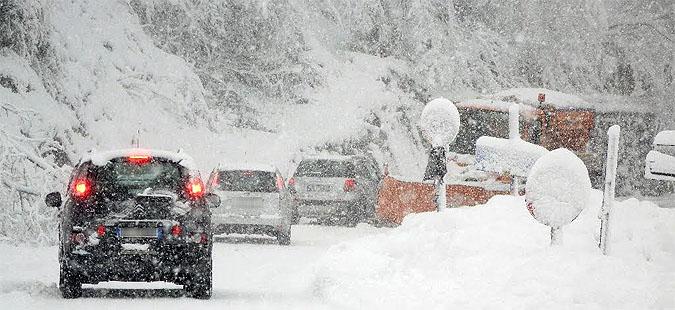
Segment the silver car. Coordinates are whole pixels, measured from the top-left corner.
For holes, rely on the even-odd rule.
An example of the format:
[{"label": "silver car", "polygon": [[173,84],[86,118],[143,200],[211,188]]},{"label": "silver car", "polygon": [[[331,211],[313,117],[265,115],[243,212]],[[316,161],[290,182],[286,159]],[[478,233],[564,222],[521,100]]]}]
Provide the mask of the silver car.
[{"label": "silver car", "polygon": [[277,169],[271,166],[263,165],[241,164],[243,165],[220,165],[212,171],[206,190],[221,197],[221,207],[212,213],[212,226],[215,234],[229,234],[233,233],[246,234],[262,234],[276,237],[280,245],[290,245],[291,235],[291,220],[292,212],[289,193],[285,187],[283,178]]},{"label": "silver car", "polygon": [[376,202],[377,191],[381,177],[380,169],[374,160],[364,156],[351,155],[353,156],[327,156],[306,158],[301,161],[288,185],[293,197],[294,209],[294,222],[300,217],[309,217],[336,224],[353,225],[369,217],[373,216]]}]

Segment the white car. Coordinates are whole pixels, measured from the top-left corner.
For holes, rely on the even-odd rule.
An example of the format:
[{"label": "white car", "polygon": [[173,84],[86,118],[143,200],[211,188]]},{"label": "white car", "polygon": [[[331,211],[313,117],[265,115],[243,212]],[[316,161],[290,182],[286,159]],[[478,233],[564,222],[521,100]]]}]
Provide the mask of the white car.
[{"label": "white car", "polygon": [[254,164],[221,164],[212,171],[206,190],[219,196],[221,200],[221,208],[212,213],[212,227],[215,234],[262,234],[276,237],[280,245],[290,245],[291,235],[291,219],[292,213],[289,193],[285,187],[284,179],[276,168],[268,165]]},{"label": "white car", "polygon": [[653,150],[649,152],[646,158],[645,178],[650,179],[658,180],[675,181],[675,130],[659,132],[655,137],[653,145]]}]

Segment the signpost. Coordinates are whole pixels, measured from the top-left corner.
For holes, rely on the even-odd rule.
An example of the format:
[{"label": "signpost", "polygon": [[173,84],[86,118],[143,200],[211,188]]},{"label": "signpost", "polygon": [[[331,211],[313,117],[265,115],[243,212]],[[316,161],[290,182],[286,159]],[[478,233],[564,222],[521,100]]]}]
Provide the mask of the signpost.
[{"label": "signpost", "polygon": [[536,220],[551,228],[551,245],[562,245],[562,227],[572,222],[581,212],[589,201],[591,190],[591,182],[585,165],[575,154],[565,148],[552,151],[540,158],[532,168],[526,183],[526,195],[527,209]]},{"label": "signpost", "polygon": [[437,211],[441,211],[446,206],[446,199],[444,177],[447,172],[446,159],[446,152],[449,144],[454,141],[459,131],[460,125],[460,118],[458,110],[452,102],[444,98],[437,98],[428,103],[423,110],[420,120],[420,125],[423,137],[432,145],[427,166],[425,171],[424,180],[433,180],[435,188]]}]

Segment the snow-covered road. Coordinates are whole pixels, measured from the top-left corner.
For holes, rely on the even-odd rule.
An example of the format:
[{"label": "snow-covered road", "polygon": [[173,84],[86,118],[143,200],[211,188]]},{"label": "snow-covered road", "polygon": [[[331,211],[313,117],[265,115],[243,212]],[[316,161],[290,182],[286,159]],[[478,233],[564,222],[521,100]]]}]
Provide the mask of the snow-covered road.
[{"label": "snow-covered road", "polygon": [[367,225],[360,225],[354,228],[307,225],[293,226],[293,240],[291,246],[278,246],[273,239],[255,238],[224,238],[214,246],[214,293],[211,300],[205,301],[183,297],[179,286],[161,283],[106,283],[95,286],[86,286],[83,299],[67,300],[61,298],[57,288],[58,276],[57,247],[17,247],[0,244],[0,309],[107,309],[184,309],[188,307],[198,309],[232,308],[237,309],[328,309],[334,307],[315,295],[313,287],[313,263],[323,255],[330,246],[340,242],[384,231]]}]

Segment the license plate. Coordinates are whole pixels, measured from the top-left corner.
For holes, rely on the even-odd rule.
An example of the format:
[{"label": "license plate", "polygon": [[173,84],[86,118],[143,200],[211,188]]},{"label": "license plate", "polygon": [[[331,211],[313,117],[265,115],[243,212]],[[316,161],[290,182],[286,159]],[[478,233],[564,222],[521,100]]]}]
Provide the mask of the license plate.
[{"label": "license plate", "polygon": [[264,205],[263,200],[262,198],[234,198],[230,200],[231,205],[237,208],[252,208],[261,207]]},{"label": "license plate", "polygon": [[331,190],[331,186],[327,185],[313,184],[307,186],[307,191],[316,192],[327,192]]},{"label": "license plate", "polygon": [[121,228],[121,236],[124,238],[137,238],[156,237],[157,231],[157,229],[153,227],[128,227],[126,228]]}]

